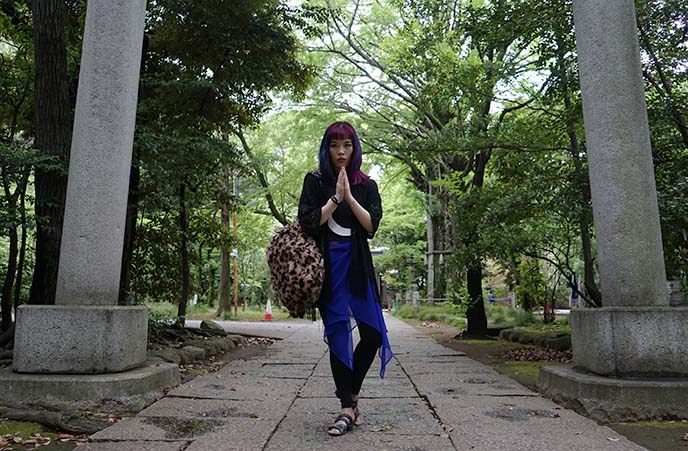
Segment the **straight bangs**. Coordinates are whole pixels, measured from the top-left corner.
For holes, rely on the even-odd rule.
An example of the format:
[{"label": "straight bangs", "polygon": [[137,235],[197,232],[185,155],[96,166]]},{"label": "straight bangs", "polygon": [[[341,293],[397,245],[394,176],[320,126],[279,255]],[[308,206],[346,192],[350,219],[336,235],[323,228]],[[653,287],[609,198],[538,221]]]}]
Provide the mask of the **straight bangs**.
[{"label": "straight bangs", "polygon": [[350,162],[346,168],[350,184],[352,185],[365,184],[371,178],[360,170],[362,162],[362,150],[360,142],[356,132],[353,126],[347,122],[342,121],[331,124],[326,130],[322,140],[319,153],[320,171],[323,176],[336,184],[336,175],[330,158],[329,147],[332,140],[340,140],[351,139],[353,144],[353,150]]}]

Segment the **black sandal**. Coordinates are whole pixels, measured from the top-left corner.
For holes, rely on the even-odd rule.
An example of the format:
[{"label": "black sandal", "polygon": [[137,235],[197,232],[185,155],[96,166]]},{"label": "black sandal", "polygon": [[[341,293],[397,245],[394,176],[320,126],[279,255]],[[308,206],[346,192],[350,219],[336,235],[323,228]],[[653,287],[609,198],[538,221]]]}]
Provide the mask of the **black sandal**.
[{"label": "black sandal", "polygon": [[[345,413],[339,413],[335,419],[332,425],[328,426],[328,434],[331,436],[340,436],[344,434],[352,429],[352,424],[354,423],[354,419],[349,415]],[[339,421],[346,423],[346,425],[338,424]],[[336,430],[337,432],[333,432]]]}]

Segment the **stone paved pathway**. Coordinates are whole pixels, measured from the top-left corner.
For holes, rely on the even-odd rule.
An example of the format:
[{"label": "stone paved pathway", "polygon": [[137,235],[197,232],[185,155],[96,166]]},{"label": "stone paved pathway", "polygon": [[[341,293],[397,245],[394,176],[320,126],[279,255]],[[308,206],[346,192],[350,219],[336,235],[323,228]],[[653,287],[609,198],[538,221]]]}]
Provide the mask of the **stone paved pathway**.
[{"label": "stone paved pathway", "polygon": [[167,396],[138,414],[92,436],[92,442],[78,449],[90,451],[231,451],[349,450],[404,451],[575,451],[640,451],[645,450],[610,429],[562,408],[486,366],[438,344],[431,338],[391,316],[386,316],[395,357],[388,367],[385,379],[379,380],[379,361],[375,363],[364,384],[360,404],[365,424],[342,437],[328,437],[326,429],[338,410],[325,346],[322,341],[322,330],[318,323],[300,323],[288,337],[272,345],[267,355],[247,360],[234,360],[218,372],[201,376],[171,391]]}]

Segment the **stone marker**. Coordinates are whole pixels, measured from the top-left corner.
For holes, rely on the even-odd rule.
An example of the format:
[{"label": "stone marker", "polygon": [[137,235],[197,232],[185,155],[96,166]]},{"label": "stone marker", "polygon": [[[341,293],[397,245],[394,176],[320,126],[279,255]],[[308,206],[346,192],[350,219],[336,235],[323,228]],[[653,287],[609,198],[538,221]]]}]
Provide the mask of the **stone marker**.
[{"label": "stone marker", "polygon": [[[147,310],[144,306],[117,307],[124,230],[145,15],[145,0],[92,0],[88,2],[74,126],[55,306],[24,305],[18,308],[13,367],[16,373],[73,374],[90,374],[120,372],[146,365],[147,325]],[[141,387],[146,387],[148,399],[151,391],[161,391],[175,380],[176,365],[158,364],[143,384],[139,376],[121,396],[135,404]],[[35,393],[43,382],[46,390],[59,391],[58,382],[46,381],[44,377],[33,381],[29,388]],[[99,385],[107,380],[128,378],[126,372],[92,382]],[[160,386],[156,386],[154,379],[164,372]],[[89,406],[98,400],[84,399]]]},{"label": "stone marker", "polygon": [[[677,403],[686,396],[677,396],[687,385],[661,385],[663,392],[652,381],[618,384],[611,378],[653,378],[688,377],[688,308],[669,308],[658,208],[633,0],[574,0],[573,4],[593,207],[604,309],[572,309],[572,342],[574,368],[555,372],[551,368],[541,371],[540,386],[552,396],[582,406],[599,419],[617,418],[622,414],[634,419],[667,416],[682,409]],[[635,396],[639,395],[654,389],[656,404],[639,406],[630,402]],[[586,372],[605,377],[609,384],[590,384]]]}]

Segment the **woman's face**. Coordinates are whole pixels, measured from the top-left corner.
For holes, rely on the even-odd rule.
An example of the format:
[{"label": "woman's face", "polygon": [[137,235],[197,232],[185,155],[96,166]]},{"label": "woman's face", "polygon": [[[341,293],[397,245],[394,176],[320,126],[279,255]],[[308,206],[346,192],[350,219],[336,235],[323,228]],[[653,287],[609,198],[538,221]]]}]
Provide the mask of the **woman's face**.
[{"label": "woman's face", "polygon": [[346,168],[350,162],[353,151],[353,143],[351,139],[332,139],[329,146],[330,158],[336,173],[340,173],[341,168]]}]

